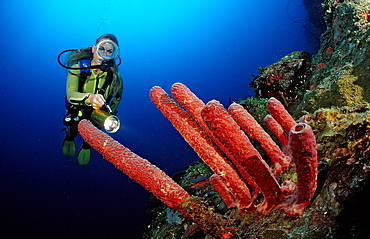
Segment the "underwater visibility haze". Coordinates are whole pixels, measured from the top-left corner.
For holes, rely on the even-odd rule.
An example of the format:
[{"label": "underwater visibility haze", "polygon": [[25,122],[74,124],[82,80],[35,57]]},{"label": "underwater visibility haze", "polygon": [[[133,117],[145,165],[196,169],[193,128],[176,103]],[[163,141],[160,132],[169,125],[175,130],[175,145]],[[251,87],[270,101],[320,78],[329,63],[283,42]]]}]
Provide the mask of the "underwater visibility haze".
[{"label": "underwater visibility haze", "polygon": [[[63,50],[91,46],[100,35],[107,33],[115,34],[119,41],[122,63],[119,67],[124,83],[123,97],[117,115],[121,121],[121,129],[110,136],[134,152],[157,166],[169,175],[177,173],[199,158],[151,102],[148,95],[151,87],[158,85],[167,91],[174,82],[183,82],[203,101],[218,100],[227,107],[231,101],[255,94],[248,85],[260,66],[266,66],[294,51],[307,51],[314,54],[317,49],[309,41],[315,41],[307,31],[306,12],[301,0],[267,1],[238,0],[232,1],[215,0],[181,1],[122,1],[116,0],[94,1],[36,1],[5,0],[1,2],[1,47],[0,58],[1,80],[0,95],[2,104],[0,174],[0,238],[138,238],[151,219],[144,215],[150,194],[102,158],[97,152],[93,151],[89,165],[79,166],[75,164],[75,158],[62,155],[61,144],[64,137],[62,119],[66,113],[64,108],[66,70],[58,65],[56,57]],[[77,149],[82,145],[78,136]]]}]

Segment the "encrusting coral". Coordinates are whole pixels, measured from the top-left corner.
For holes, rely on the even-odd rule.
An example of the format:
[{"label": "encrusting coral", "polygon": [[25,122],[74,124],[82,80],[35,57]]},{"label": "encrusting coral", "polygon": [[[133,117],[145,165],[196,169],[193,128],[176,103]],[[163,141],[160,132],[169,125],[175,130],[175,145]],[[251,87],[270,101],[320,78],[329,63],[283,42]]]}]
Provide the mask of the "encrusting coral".
[{"label": "encrusting coral", "polygon": [[275,63],[264,68],[260,66],[259,71],[260,75],[255,76],[250,85],[254,90],[258,94],[265,98],[273,97],[279,99],[285,106],[289,106],[294,102],[301,100],[305,92],[304,90],[304,86],[309,78],[310,74],[309,68],[311,67],[311,55],[307,52],[294,52],[286,56],[285,56]]}]

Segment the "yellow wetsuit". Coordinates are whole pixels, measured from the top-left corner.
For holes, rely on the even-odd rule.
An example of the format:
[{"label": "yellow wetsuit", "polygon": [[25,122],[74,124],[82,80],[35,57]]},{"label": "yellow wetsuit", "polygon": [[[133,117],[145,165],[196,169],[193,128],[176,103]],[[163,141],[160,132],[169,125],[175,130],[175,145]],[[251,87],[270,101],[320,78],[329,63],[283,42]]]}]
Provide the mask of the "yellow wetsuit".
[{"label": "yellow wetsuit", "polygon": [[[101,88],[104,84],[107,76],[107,72],[100,71],[98,72],[94,69],[90,69],[88,75],[84,84],[82,88],[82,92],[78,91],[79,86],[80,70],[70,70],[68,74],[66,86],[66,93],[68,102],[75,105],[81,105],[90,106],[86,101],[89,94],[97,94]],[[118,92],[113,98],[111,102],[110,107],[114,113],[115,109],[116,110],[120,102],[122,93],[122,87]],[[109,97],[110,85],[108,85],[105,92],[104,97],[106,100]],[[77,68],[80,66],[77,64],[72,67]]]},{"label": "yellow wetsuit", "polygon": [[[80,70],[75,70],[70,70],[68,74],[66,86],[66,93],[68,102],[71,104],[66,106],[68,113],[63,122],[67,126],[66,131],[66,135],[62,145],[62,151],[64,155],[74,156],[76,148],[74,139],[78,134],[78,124],[81,119],[90,119],[93,109],[87,100],[89,94],[98,94],[100,90],[103,86],[106,87],[105,92],[103,95],[106,100],[112,98],[108,103],[112,111],[115,112],[120,102],[122,94],[122,86],[113,97],[109,95],[111,85],[105,86],[104,85],[108,76],[108,72],[101,71],[97,72],[96,69],[90,69],[85,81],[80,90],[79,91],[80,74]],[[81,148],[78,153],[77,160],[77,165],[86,165],[89,163],[91,154],[91,147],[87,142],[83,141]],[[80,64],[75,64],[72,68],[78,68]],[[122,78],[119,74],[118,77]],[[74,107],[75,104],[78,107]]]}]

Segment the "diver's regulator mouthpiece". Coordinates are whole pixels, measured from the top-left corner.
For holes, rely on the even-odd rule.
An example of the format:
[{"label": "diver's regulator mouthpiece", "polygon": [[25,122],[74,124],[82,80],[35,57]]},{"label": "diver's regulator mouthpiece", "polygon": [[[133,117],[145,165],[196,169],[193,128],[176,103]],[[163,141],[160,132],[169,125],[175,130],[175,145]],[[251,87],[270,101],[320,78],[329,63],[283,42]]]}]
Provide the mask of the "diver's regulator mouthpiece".
[{"label": "diver's regulator mouthpiece", "polygon": [[[103,129],[109,133],[114,133],[118,131],[120,127],[120,122],[119,118],[105,111],[98,109],[99,110],[94,110],[91,115],[91,118],[92,122],[98,125],[103,128]],[[107,104],[106,106],[109,111],[110,109],[108,105]]]}]

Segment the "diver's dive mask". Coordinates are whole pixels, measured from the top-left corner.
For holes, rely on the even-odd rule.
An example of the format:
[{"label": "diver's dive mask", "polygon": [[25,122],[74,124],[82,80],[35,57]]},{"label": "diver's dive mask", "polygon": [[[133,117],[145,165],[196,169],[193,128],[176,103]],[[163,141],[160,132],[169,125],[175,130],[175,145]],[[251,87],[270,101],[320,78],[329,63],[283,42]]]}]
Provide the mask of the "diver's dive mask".
[{"label": "diver's dive mask", "polygon": [[99,42],[97,46],[96,47],[97,52],[99,56],[107,60],[109,60],[113,59],[117,57],[119,53],[119,49],[118,45],[114,42],[110,40],[104,40],[100,42]]},{"label": "diver's dive mask", "polygon": [[77,49],[71,49],[65,50],[60,53],[57,58],[59,64],[63,67],[67,69],[76,70],[81,70],[85,69],[98,68],[104,71],[109,71],[111,66],[113,66],[115,61],[118,60],[117,66],[121,65],[121,59],[119,55],[119,48],[117,44],[111,40],[103,40],[97,44],[96,48],[98,55],[104,59],[102,63],[102,65],[98,65],[82,67],[76,67],[68,66],[62,63],[61,59],[60,59],[62,55],[68,52],[75,52],[79,50]]}]

